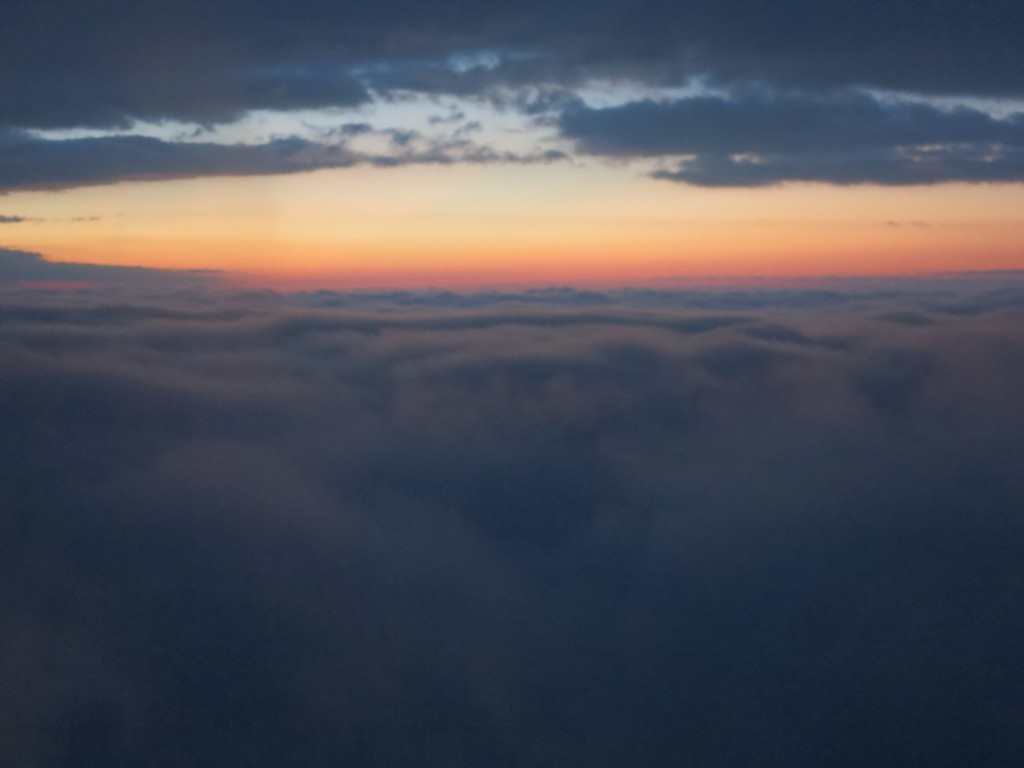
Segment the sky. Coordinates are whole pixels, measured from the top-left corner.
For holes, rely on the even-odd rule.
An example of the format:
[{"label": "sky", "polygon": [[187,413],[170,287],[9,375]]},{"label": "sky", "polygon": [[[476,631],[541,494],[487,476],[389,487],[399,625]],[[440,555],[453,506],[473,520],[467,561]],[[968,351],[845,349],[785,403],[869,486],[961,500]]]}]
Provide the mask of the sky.
[{"label": "sky", "polygon": [[903,4],[850,2],[589,2],[385,2],[129,0],[28,3],[7,3],[0,44],[5,96],[0,112],[0,247],[43,254],[50,260],[124,266],[220,270],[232,285],[347,288],[645,284],[716,277],[894,274],[1024,268],[1024,59],[1016,37],[1024,12],[1013,2]]},{"label": "sky", "polygon": [[0,15],[0,766],[43,768],[1008,768],[1024,762],[1024,171],[1024,3],[950,0],[563,0],[5,0]]}]

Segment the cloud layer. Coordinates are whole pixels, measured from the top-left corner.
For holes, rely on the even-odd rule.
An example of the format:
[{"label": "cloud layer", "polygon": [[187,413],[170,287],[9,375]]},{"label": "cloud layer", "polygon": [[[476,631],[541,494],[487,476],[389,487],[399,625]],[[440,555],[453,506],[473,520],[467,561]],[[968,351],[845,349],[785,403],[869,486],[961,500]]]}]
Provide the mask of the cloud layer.
[{"label": "cloud layer", "polygon": [[808,181],[837,183],[927,184],[951,181],[1018,181],[1024,179],[1024,112],[1000,119],[977,109],[961,107],[952,111],[921,103],[887,102],[860,92],[844,92],[827,96],[758,91],[715,97],[696,97],[668,102],[642,101],[601,109],[578,106],[560,115],[560,134],[575,141],[581,152],[617,157],[691,156],[676,171],[656,173],[661,178],[711,186],[753,186],[786,181]]},{"label": "cloud layer", "polygon": [[152,137],[131,135],[62,139],[41,139],[20,131],[0,136],[0,194],[17,190],[38,189],[49,190],[132,181],[145,181],[217,176],[275,175],[369,164],[381,167],[394,167],[413,164],[447,165],[457,163],[546,163],[561,160],[566,156],[560,151],[529,153],[500,152],[461,138],[448,141],[424,140],[414,132],[407,133],[387,151],[373,153],[352,149],[342,140],[319,142],[293,137],[252,144],[165,140]]},{"label": "cloud layer", "polygon": [[[555,9],[536,1],[474,3],[457,0],[320,3],[313,0],[204,3],[193,0],[168,2],[114,0],[101,6],[19,4],[10,9],[0,40],[3,68],[12,84],[0,115],[0,126],[25,127],[116,125],[131,119],[223,120],[248,110],[354,105],[366,100],[367,92],[352,76],[373,65],[379,73],[411,62],[450,61],[449,71],[467,73],[469,81],[486,69],[511,72],[511,82],[561,82],[587,73],[662,80],[697,75],[721,79],[757,80],[817,87],[873,86],[914,92],[1024,96],[1024,65],[1016,35],[1024,19],[1016,3],[991,2],[969,7],[945,0],[897,8],[881,0],[819,4],[793,0],[766,5],[750,1],[635,4],[616,0],[583,3],[571,0]],[[478,67],[465,55],[483,50],[507,63],[500,67]]]},{"label": "cloud layer", "polygon": [[1018,661],[1022,573],[1021,462],[1024,297],[1012,286],[995,291],[948,282],[890,293],[860,291],[724,294],[529,294],[459,307],[452,296],[338,294],[106,298],[102,292],[52,295],[8,294],[0,311],[0,468],[0,591],[0,755],[20,766],[637,765],[1010,765],[1024,756],[1018,716],[1024,682]]},{"label": "cloud layer", "polygon": [[120,266],[48,261],[41,254],[0,248],[0,287],[6,284],[63,283],[77,283],[114,286],[119,285],[140,287],[144,286],[163,287],[176,286],[185,287],[207,285],[218,273],[208,270],[166,270],[133,266]]},{"label": "cloud layer", "polygon": [[[781,181],[924,183],[943,181],[1020,181],[1020,120],[997,120],[976,108],[950,113],[908,102],[883,108],[867,95],[878,89],[919,101],[936,95],[1017,100],[1024,98],[1024,58],[1016,35],[1024,22],[1018,3],[990,2],[970,6],[946,0],[896,7],[889,2],[755,2],[751,0],[640,3],[615,0],[559,3],[451,0],[323,3],[316,0],[204,3],[197,0],[113,0],[102,4],[48,3],[44,9],[22,2],[8,10],[0,37],[0,66],[5,74],[5,97],[0,108],[0,135],[43,129],[134,129],[135,123],[213,126],[232,123],[255,111],[350,110],[404,98],[446,95],[506,109],[553,110],[543,121],[556,124],[587,153],[669,157],[685,146],[704,146],[695,162],[662,177],[698,184],[757,184]],[[277,142],[256,148],[138,145],[133,138],[112,143],[42,142],[30,148],[45,167],[61,166],[67,154],[89,150],[91,172],[61,183],[106,183],[127,177],[109,153],[154,153],[152,164],[172,166],[149,177],[133,168],[129,178],[161,178],[197,174],[296,172],[308,166],[281,161]],[[730,97],[697,98],[666,104],[639,102],[610,110],[575,107],[594,83],[615,83],[627,94],[695,84]],[[943,160],[903,160],[899,147],[927,147],[930,140],[943,145]],[[36,174],[3,168],[3,188],[34,188]],[[803,97],[750,101],[750,91],[798,93]],[[735,156],[752,150],[771,153],[754,168]],[[799,152],[749,149],[761,143],[799,148]],[[910,164],[938,166],[916,174]],[[301,139],[278,137],[286,146]],[[865,168],[858,178],[847,167]]]}]

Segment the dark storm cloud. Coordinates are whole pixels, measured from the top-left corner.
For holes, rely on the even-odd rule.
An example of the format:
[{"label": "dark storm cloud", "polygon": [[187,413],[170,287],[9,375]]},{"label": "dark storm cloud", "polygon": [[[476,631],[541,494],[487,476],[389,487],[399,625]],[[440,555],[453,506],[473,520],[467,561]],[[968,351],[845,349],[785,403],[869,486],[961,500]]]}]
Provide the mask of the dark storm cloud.
[{"label": "dark storm cloud", "polygon": [[[1024,62],[1017,35],[1024,21],[1020,4],[996,0],[972,4],[945,0],[899,5],[884,1],[812,3],[796,0],[766,4],[752,0],[634,3],[623,0],[569,1],[555,5],[532,0],[473,3],[467,1],[351,0],[335,3],[306,0],[207,3],[196,0],[114,0],[104,3],[8,3],[0,36],[0,65],[5,85],[0,127],[116,126],[135,120],[227,121],[248,110],[353,106],[369,98],[364,85],[470,94],[501,85],[572,83],[595,76],[659,84],[701,75],[722,82],[751,80],[810,87],[876,86],[905,91],[1024,96]],[[474,63],[472,56],[483,50],[497,62]]]},{"label": "dark storm cloud", "polygon": [[780,766],[860,765],[1005,766],[1024,756],[1019,720],[1024,682],[1018,659],[1024,531],[1020,433],[1024,430],[1024,304],[1012,276],[900,284],[898,296],[836,287],[827,306],[769,292],[729,315],[685,308],[641,293],[556,294],[460,306],[453,295],[352,297],[349,308],[317,306],[327,295],[181,293],[147,298],[105,293],[5,294],[0,321],[0,558],[6,573],[0,584],[0,756],[18,766],[324,766],[633,765]]}]

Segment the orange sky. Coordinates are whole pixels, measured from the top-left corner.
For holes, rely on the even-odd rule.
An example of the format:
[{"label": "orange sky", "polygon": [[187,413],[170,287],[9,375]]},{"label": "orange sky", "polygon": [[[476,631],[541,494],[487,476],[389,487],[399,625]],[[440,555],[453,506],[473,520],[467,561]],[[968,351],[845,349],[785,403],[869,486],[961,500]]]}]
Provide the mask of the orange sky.
[{"label": "orange sky", "polygon": [[950,185],[906,187],[796,185],[763,189],[702,189],[647,178],[635,168],[600,164],[540,166],[427,166],[392,169],[358,168],[271,177],[211,178],[171,182],[129,183],[54,192],[17,193],[6,196],[3,206],[33,220],[2,227],[0,246],[39,251],[54,260],[161,267],[222,269],[244,282],[292,287],[491,285],[534,283],[638,283],[672,277],[763,275],[888,274],[958,270],[1024,268],[1024,185]]}]

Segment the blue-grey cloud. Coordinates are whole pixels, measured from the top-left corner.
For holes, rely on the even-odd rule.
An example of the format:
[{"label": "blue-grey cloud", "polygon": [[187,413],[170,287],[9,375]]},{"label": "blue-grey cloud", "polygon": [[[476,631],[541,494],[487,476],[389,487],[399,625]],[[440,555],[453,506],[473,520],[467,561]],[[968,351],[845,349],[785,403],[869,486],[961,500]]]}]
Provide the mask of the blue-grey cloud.
[{"label": "blue-grey cloud", "polygon": [[143,136],[125,136],[56,140],[45,140],[18,133],[0,136],[0,192],[18,189],[48,189],[123,181],[229,175],[279,174],[319,168],[349,166],[358,161],[342,147],[321,145],[297,139],[285,139],[254,145],[173,142]]},{"label": "blue-grey cloud", "polygon": [[393,150],[381,153],[368,153],[352,150],[343,142],[316,142],[295,137],[278,139],[258,144],[230,144],[207,142],[184,142],[132,135],[67,139],[43,139],[21,132],[0,133],[0,194],[21,189],[54,189],[121,182],[213,176],[275,175],[366,164],[382,167],[394,167],[413,164],[494,163],[547,163],[565,159],[560,151],[540,151],[525,154],[499,151],[460,137],[450,140],[426,139],[409,132],[391,131]]},{"label": "blue-grey cloud", "polygon": [[[645,101],[604,108],[588,108],[566,91],[524,90],[513,102],[529,113],[537,102],[554,111],[560,136],[574,142],[577,153],[625,158],[686,158],[674,167],[657,171],[655,177],[706,186],[760,186],[793,180],[839,184],[930,184],[946,182],[1015,182],[1024,180],[1024,118],[1018,113],[1000,119],[978,109],[962,108],[947,110],[921,103],[885,101],[862,92],[846,91],[829,95],[736,90],[732,95],[688,98],[669,102]],[[22,132],[0,133],[0,191],[39,188],[47,189],[124,181],[227,175],[265,175],[367,164],[388,167],[413,164],[490,163],[542,163],[566,159],[569,155],[557,148],[522,154],[500,151],[467,139],[465,129],[446,139],[428,137],[415,130],[400,128],[376,130],[367,123],[346,123],[317,141],[286,137],[255,145],[173,141],[130,135],[75,139],[44,139]],[[353,150],[347,142],[371,132],[389,140],[389,151],[370,153]]]},{"label": "blue-grey cloud", "polygon": [[16,215],[0,215],[0,224],[11,224],[22,223],[31,220],[25,217]]},{"label": "blue-grey cloud", "polygon": [[920,103],[884,102],[863,92],[825,94],[740,93],[730,96],[698,97],[668,102],[643,101],[598,110],[578,105],[563,112],[558,123],[562,135],[575,141],[578,150],[590,154],[624,157],[690,156],[674,171],[660,171],[656,177],[709,186],[754,186],[787,181],[808,181],[832,183],[928,184],[953,181],[1021,181],[1024,177],[1021,152],[1024,145],[1024,117],[1019,113],[1001,119],[972,108],[946,110]]},{"label": "blue-grey cloud", "polygon": [[430,2],[350,0],[336,4],[309,0],[204,3],[197,0],[112,0],[101,5],[48,4],[41,9],[22,2],[8,8],[0,34],[0,65],[5,74],[5,99],[0,108],[0,127],[60,127],[125,125],[136,119],[211,122],[233,119],[246,110],[345,107],[367,102],[369,87],[472,94],[498,86],[577,83],[597,76],[651,84],[678,83],[697,75],[719,82],[756,81],[813,88],[872,86],[913,92],[1024,96],[1024,63],[1016,33],[1024,22],[1023,11],[1013,2],[988,2],[969,6],[950,0],[899,6],[880,0],[818,4],[797,0],[766,4],[749,0],[686,3],[567,0],[556,7],[538,0],[475,2],[444,0]]},{"label": "blue-grey cloud", "polygon": [[42,283],[51,282],[74,283],[115,283],[132,285],[149,284],[157,286],[176,286],[198,285],[208,282],[216,277],[217,273],[209,270],[168,270],[130,266],[121,266],[51,261],[44,258],[41,254],[0,248],[0,285],[7,283]]},{"label": "blue-grey cloud", "polygon": [[833,285],[830,300],[750,290],[745,311],[704,312],[698,295],[552,292],[459,302],[456,295],[334,295],[220,294],[196,291],[171,296],[94,293],[6,296],[0,311],[0,468],[0,556],[8,574],[0,583],[0,755],[25,768],[95,765],[371,766],[595,765],[673,764],[803,766],[886,764],[1003,766],[1020,762],[1019,600],[1024,560],[1020,436],[1024,423],[1024,303],[1012,275],[900,284],[898,295]]},{"label": "blue-grey cloud", "polygon": [[677,169],[658,171],[651,175],[657,178],[704,186],[763,186],[786,182],[814,182],[843,185],[862,184],[903,185],[924,185],[953,182],[1024,182],[1024,148],[995,145],[950,145],[939,147],[890,149],[789,154],[768,153],[752,157],[721,154],[704,154],[680,163]]},{"label": "blue-grey cloud", "polygon": [[699,97],[667,102],[641,101],[608,108],[588,108],[581,106],[565,111],[558,124],[562,135],[577,142],[583,151],[596,154],[631,156],[732,153],[809,154],[832,151],[860,151],[895,147],[958,144],[1024,146],[1024,112],[1001,120],[975,109],[961,108],[949,111],[925,104],[904,102],[886,103],[865,93],[847,92],[828,96],[775,94]]},{"label": "blue-grey cloud", "polygon": [[[992,2],[969,8],[947,0],[897,8],[881,0],[819,4],[795,0],[766,4],[749,0],[679,3],[569,0],[555,8],[540,1],[475,3],[457,0],[323,3],[318,0],[201,3],[196,0],[109,0],[102,7],[20,3],[7,10],[0,34],[0,66],[6,77],[0,131],[89,127],[130,129],[138,121],[182,121],[210,125],[232,121],[254,110],[348,109],[415,93],[484,100],[493,107],[521,109],[542,125],[555,124],[586,153],[656,157],[687,151],[700,155],[694,163],[661,176],[703,184],[764,184],[790,179],[842,183],[859,181],[848,165],[876,169],[859,180],[902,184],[944,181],[1019,181],[1020,119],[995,119],[980,110],[942,111],[918,104],[887,105],[850,92],[878,88],[917,95],[1018,98],[1024,97],[1024,59],[1015,32],[1024,22],[1023,11],[1014,3]],[[188,169],[208,165],[213,173],[280,173],[294,169],[294,159],[281,159],[289,140],[258,148],[232,149],[103,143],[47,146],[43,167],[52,155],[95,151],[99,166],[117,165],[111,155],[124,155],[127,168],[101,178],[166,178],[199,173]],[[582,107],[582,88],[597,81],[651,89],[700,82],[737,95],[730,99],[698,98],[670,104],[641,103],[603,110]],[[882,154],[893,147],[928,146],[934,141],[957,155],[918,175]],[[0,187],[11,189],[37,175],[4,159]],[[424,152],[423,161],[481,161],[489,152],[480,147],[471,153]],[[754,169],[735,154],[770,154]],[[804,94],[800,97],[751,99],[750,92]],[[372,160],[382,166],[405,162],[393,155]],[[795,154],[821,153],[813,168]],[[338,157],[312,164],[325,167],[349,162]],[[91,172],[72,158],[70,164],[87,180]]]}]

